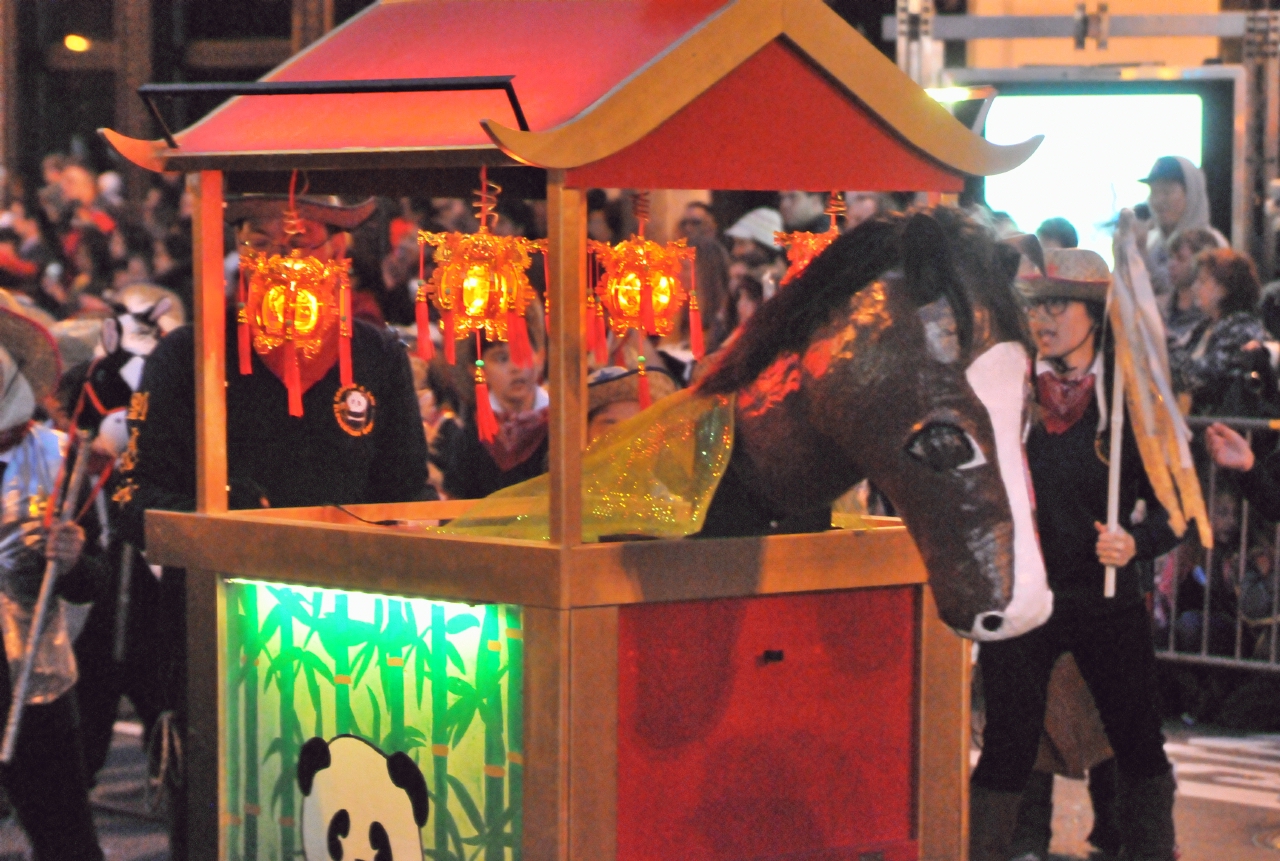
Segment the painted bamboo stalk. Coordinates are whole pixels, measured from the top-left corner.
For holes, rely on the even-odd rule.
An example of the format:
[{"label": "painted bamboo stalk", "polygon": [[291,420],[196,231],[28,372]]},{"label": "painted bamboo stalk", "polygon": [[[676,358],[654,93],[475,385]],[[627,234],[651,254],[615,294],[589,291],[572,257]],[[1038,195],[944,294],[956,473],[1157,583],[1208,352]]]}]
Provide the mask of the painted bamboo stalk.
[{"label": "painted bamboo stalk", "polygon": [[351,702],[352,672],[350,653],[351,643],[350,639],[351,625],[349,614],[349,600],[347,594],[339,592],[335,596],[335,606],[333,616],[333,651],[335,683],[335,730],[339,735],[353,732],[354,724]]},{"label": "painted bamboo stalk", "polygon": [[227,628],[227,650],[225,660],[225,683],[226,687],[224,725],[226,756],[225,844],[233,861],[241,858],[240,844],[242,816],[241,797],[241,753],[240,691],[244,668],[243,628],[244,624],[241,605],[241,593],[250,587],[229,583],[226,587],[226,604],[231,610],[231,618]]},{"label": "painted bamboo stalk", "polygon": [[388,719],[388,734],[380,744],[387,753],[405,750],[404,646],[406,625],[401,600],[388,600],[387,624],[381,636],[380,651],[380,673]]},{"label": "painted bamboo stalk", "polygon": [[509,772],[508,789],[508,805],[512,811],[511,830],[515,839],[512,851],[512,861],[522,861],[521,837],[523,829],[523,637],[521,608],[516,606],[506,606],[507,675],[507,756]]},{"label": "painted bamboo stalk", "polygon": [[[484,822],[487,827],[492,827],[501,820],[506,807],[505,798],[506,751],[504,740],[500,669],[501,651],[499,607],[495,605],[486,605],[476,663],[476,688],[484,729]],[[505,849],[492,833],[487,835],[484,852],[484,861],[505,861]]]},{"label": "painted bamboo stalk", "polygon": [[[297,740],[301,734],[295,704],[296,663],[290,662],[283,664],[277,676],[277,685],[280,701],[280,753],[281,785],[288,778],[287,785],[282,785],[279,795],[280,860],[285,861],[294,857],[294,842],[296,818],[294,779],[297,767],[298,745]],[[292,615],[281,608],[278,654],[284,654],[294,648],[293,629],[294,621]]]},{"label": "painted bamboo stalk", "polygon": [[[450,730],[447,720],[448,700],[447,686],[448,680],[447,650],[448,646],[444,606],[438,603],[431,603],[430,681],[432,704],[432,731],[431,742],[435,809],[439,811],[446,811],[448,807],[449,790],[448,777],[448,761]],[[437,852],[448,851],[448,838],[447,817],[443,815],[434,816],[434,845]]]},{"label": "painted bamboo stalk", "polygon": [[258,596],[260,587],[255,584],[244,584],[242,588],[244,661],[243,698],[244,702],[243,741],[244,754],[243,861],[256,861],[258,857],[258,820],[261,810],[258,733],[259,729],[258,702],[259,674],[257,664],[262,648],[259,625]]}]

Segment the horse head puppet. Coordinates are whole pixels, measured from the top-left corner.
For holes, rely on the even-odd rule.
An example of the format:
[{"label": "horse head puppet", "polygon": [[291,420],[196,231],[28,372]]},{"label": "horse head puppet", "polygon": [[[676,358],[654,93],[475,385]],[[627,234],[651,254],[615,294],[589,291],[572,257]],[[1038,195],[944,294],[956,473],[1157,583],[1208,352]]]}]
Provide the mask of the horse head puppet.
[{"label": "horse head puppet", "polygon": [[923,557],[941,618],[961,635],[980,640],[1012,638],[1045,622],[1053,605],[1039,548],[1022,442],[1027,420],[1030,358],[1023,317],[1011,285],[1022,256],[956,209],[938,208],[873,218],[835,241],[796,281],[762,306],[700,384],[702,393],[737,393],[735,443],[728,469],[707,514],[704,536],[805,530],[806,511],[828,518],[831,503],[865,477],[884,493],[903,520]]}]

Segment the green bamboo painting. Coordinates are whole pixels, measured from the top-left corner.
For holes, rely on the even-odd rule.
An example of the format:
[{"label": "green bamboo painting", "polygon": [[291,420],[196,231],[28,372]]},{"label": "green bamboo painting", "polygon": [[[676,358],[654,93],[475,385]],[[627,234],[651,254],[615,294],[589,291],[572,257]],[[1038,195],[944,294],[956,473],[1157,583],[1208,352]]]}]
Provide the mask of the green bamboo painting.
[{"label": "green bamboo painting", "polygon": [[[300,748],[307,738],[354,734],[390,753],[402,750],[420,764],[432,798],[431,819],[421,833],[425,855],[436,861],[513,861],[520,858],[523,752],[521,612],[516,606],[476,606],[236,580],[227,582],[227,642],[223,728],[227,755],[224,812],[228,859],[293,859],[302,857],[297,818],[302,803],[295,777]],[[264,793],[272,822],[265,830],[259,825]]]}]

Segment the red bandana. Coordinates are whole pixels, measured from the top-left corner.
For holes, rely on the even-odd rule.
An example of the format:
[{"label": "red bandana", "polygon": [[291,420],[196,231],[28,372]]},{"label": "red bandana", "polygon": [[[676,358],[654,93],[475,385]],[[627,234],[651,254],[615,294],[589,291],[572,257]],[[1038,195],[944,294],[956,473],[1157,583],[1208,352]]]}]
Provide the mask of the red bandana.
[{"label": "red bandana", "polygon": [[498,413],[499,430],[495,440],[482,443],[501,471],[508,472],[528,460],[546,437],[548,432],[549,409],[545,407],[514,414]]},{"label": "red bandana", "polygon": [[1081,378],[1072,380],[1062,378],[1051,372],[1044,372],[1037,376],[1037,392],[1046,430],[1051,434],[1062,434],[1071,427],[1082,417],[1094,395],[1095,374],[1090,373]]}]

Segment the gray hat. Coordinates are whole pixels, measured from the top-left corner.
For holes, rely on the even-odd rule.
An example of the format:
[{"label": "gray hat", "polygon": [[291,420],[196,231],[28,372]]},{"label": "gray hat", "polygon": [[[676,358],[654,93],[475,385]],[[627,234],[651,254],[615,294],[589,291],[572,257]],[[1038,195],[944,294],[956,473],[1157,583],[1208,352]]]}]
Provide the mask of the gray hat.
[{"label": "gray hat", "polygon": [[1094,251],[1080,248],[1066,249],[1045,249],[1044,254],[1045,265],[1043,272],[1024,255],[1017,277],[1016,286],[1026,299],[1033,302],[1055,299],[1104,302],[1111,282],[1111,273],[1104,259]]}]

